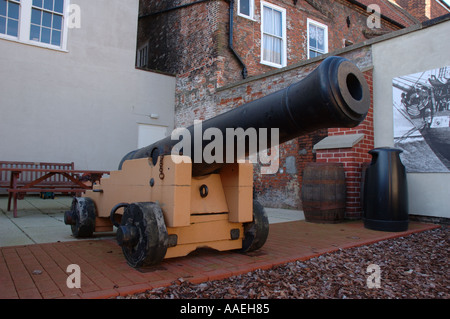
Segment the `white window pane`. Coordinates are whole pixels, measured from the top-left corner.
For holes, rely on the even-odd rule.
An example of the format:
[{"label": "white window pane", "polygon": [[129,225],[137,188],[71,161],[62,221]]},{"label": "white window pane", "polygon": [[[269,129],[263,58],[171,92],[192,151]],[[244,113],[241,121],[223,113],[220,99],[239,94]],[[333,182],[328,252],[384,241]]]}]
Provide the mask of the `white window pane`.
[{"label": "white window pane", "polygon": [[239,5],[240,5],[239,10],[240,13],[244,15],[250,16],[250,0],[240,0]]},{"label": "white window pane", "polygon": [[272,57],[272,49],[273,45],[272,42],[273,38],[267,35],[264,35],[263,38],[263,60],[266,61],[271,61]]},{"label": "white window pane", "polygon": [[60,46],[61,42],[61,32],[56,30],[53,30],[52,33],[52,37],[51,44],[53,45]]},{"label": "white window pane", "polygon": [[314,25],[310,25],[309,32],[309,45],[311,48],[315,48],[317,47],[316,34],[316,27]]},{"label": "white window pane", "polygon": [[7,23],[7,34],[11,36],[17,36],[18,34],[18,21],[16,20],[9,19]]},{"label": "white window pane", "polygon": [[0,15],[5,16],[6,16],[7,3],[6,0],[0,0]]},{"label": "white window pane", "polygon": [[6,18],[2,17],[0,17],[0,32],[1,34],[5,34],[6,32]]},{"label": "white window pane", "polygon": [[273,41],[273,58],[271,62],[279,64],[281,64],[281,56],[282,44],[282,40],[277,38],[274,38]]},{"label": "white window pane", "polygon": [[41,40],[40,39],[40,27],[35,25],[31,25],[30,32],[30,40],[37,41]]},{"label": "white window pane", "polygon": [[42,8],[42,4],[43,4],[42,0],[33,0],[33,6],[34,6]]},{"label": "white window pane", "polygon": [[50,28],[51,28],[52,24],[52,14],[47,12],[43,12],[42,25],[43,26]]},{"label": "white window pane", "polygon": [[32,9],[31,22],[33,24],[40,25],[41,23],[41,16],[42,10]]},{"label": "white window pane", "polygon": [[309,27],[309,36],[311,39],[315,39],[316,35],[316,27],[314,25],[310,24]]},{"label": "white window pane", "polygon": [[8,5],[8,17],[18,20],[19,18],[19,4],[11,2],[9,2]]},{"label": "white window pane", "polygon": [[51,29],[46,28],[42,28],[41,38],[41,42],[50,44],[50,41]]},{"label": "white window pane", "polygon": [[53,17],[53,23],[52,25],[53,29],[62,30],[62,16],[61,16],[54,14]]},{"label": "white window pane", "polygon": [[145,47],[139,50],[138,53],[138,67],[143,67],[147,65],[148,59],[148,48],[146,45]]},{"label": "white window pane", "polygon": [[44,0],[44,9],[51,10],[52,12],[53,8],[53,0]]},{"label": "white window pane", "polygon": [[64,9],[64,0],[55,0],[54,11],[58,12],[59,13],[63,13]]},{"label": "white window pane", "polygon": [[267,7],[264,7],[264,11],[263,24],[264,22],[263,28],[263,32],[273,34],[273,21],[272,12],[273,10]]},{"label": "white window pane", "polygon": [[273,26],[274,24],[273,30],[273,34],[277,36],[282,37],[282,13],[278,11],[274,10],[273,11]]},{"label": "white window pane", "polygon": [[269,62],[275,63],[277,64],[281,64],[282,50],[282,40],[269,35],[264,35],[263,40],[263,60]]},{"label": "white window pane", "polygon": [[325,49],[325,33],[324,29],[320,28],[317,28],[317,48],[320,50],[324,51]]},{"label": "white window pane", "polygon": [[264,21],[263,32],[266,33],[280,37],[282,37],[282,13],[280,12],[267,7],[264,7]]}]

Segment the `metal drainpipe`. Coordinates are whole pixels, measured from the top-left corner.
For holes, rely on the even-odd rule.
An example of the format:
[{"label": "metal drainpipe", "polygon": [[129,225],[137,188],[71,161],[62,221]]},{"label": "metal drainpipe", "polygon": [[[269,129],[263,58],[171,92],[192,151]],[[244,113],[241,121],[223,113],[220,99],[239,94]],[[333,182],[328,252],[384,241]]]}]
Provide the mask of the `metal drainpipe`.
[{"label": "metal drainpipe", "polygon": [[247,73],[247,68],[245,64],[241,58],[238,54],[234,49],[233,44],[233,32],[234,12],[234,0],[230,0],[229,11],[229,47],[232,52],[238,60],[242,66],[243,68],[241,73],[244,79],[246,79],[248,74]]}]

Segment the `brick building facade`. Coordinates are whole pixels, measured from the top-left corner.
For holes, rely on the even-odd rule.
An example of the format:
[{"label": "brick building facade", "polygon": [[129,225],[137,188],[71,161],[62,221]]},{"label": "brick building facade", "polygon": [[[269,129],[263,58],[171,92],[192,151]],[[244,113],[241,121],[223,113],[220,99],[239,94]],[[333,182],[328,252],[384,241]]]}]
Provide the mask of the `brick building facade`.
[{"label": "brick building facade", "polygon": [[[380,24],[372,28],[368,23],[372,14],[364,3],[345,0],[305,0],[301,1],[283,0],[264,1],[258,0],[238,0],[234,1],[216,0],[172,0],[168,1],[148,0],[141,0],[138,34],[137,62],[140,67],[176,74],[178,78],[176,92],[176,126],[187,126],[192,124],[195,119],[206,119],[219,113],[211,99],[217,89],[231,83],[241,80],[244,72],[248,78],[292,65],[323,53],[331,52],[352,44],[362,42],[368,38],[408,26],[416,22],[398,11],[395,15],[380,5],[380,9],[388,12],[388,17],[381,11]],[[272,46],[273,50],[263,50],[272,44],[268,41],[277,42],[278,47]],[[244,4],[249,4],[249,10],[245,10]],[[278,26],[278,31],[271,30]],[[259,93],[253,92],[255,98]]]},{"label": "brick building facade", "polygon": [[[372,37],[415,24],[418,20],[393,6],[387,6],[384,1],[371,0],[370,3],[379,3],[380,15],[376,16],[367,7],[366,1],[332,0],[293,0],[238,0],[234,1],[214,0],[173,0],[169,1],[141,0],[138,34],[137,63],[138,67],[176,74],[177,78],[175,105],[175,127],[184,127],[193,124],[194,120],[204,120],[283,88],[307,75],[316,67],[320,58],[313,57],[330,52],[334,52]],[[367,151],[373,146],[373,133],[369,133],[371,121],[370,115],[363,128],[353,131],[321,130],[290,141],[280,146],[280,168],[277,174],[261,175],[256,164],[254,189],[255,195],[264,206],[301,209],[300,193],[303,167],[308,162],[319,160],[326,161],[331,151],[336,158],[349,155],[353,164],[346,164],[347,177],[360,174],[362,161],[368,159]],[[321,150],[316,152],[313,147],[326,136],[336,134],[358,134],[359,130],[366,132],[363,140],[355,146],[364,149]],[[345,52],[358,66],[366,71],[365,75],[371,82],[371,54],[365,49],[353,51],[350,46]],[[355,182],[350,185],[348,218],[358,218],[361,208],[352,197],[358,190]],[[359,157],[358,151],[367,154]]]}]

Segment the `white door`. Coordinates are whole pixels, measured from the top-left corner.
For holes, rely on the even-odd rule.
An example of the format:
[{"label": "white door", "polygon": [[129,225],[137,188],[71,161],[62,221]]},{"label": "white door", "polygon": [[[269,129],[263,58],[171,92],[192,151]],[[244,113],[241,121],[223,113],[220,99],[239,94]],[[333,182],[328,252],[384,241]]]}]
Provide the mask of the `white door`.
[{"label": "white door", "polygon": [[153,144],[153,143],[158,141],[166,136],[167,128],[166,126],[161,126],[145,124],[138,124],[138,148],[146,147],[147,146]]}]

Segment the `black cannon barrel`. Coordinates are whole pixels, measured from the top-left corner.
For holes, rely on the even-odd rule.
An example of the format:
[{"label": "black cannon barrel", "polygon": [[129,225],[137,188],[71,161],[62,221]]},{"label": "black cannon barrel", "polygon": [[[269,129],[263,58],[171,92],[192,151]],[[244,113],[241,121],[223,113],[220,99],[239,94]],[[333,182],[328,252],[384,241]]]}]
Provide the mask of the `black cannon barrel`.
[{"label": "black cannon barrel", "polygon": [[[254,127],[258,133],[260,128],[266,128],[268,133],[273,128],[279,128],[279,144],[322,128],[343,127],[355,127],[366,117],[370,104],[370,94],[368,86],[362,73],[353,63],[344,58],[331,56],[325,59],[312,73],[302,80],[286,88],[212,118],[201,123],[202,135],[209,128],[216,128],[223,132],[224,146],[225,144],[226,128],[241,128],[245,130]],[[151,145],[131,152],[123,158],[119,166],[119,170],[125,160],[149,157],[151,156],[155,164],[158,156],[171,154],[172,148],[179,142],[169,136]],[[209,163],[202,161],[192,160],[193,176],[199,176],[211,173],[222,167],[226,161]],[[194,124],[186,129],[190,132],[191,142],[191,158],[193,158],[195,143]],[[201,151],[211,141],[202,139]],[[249,145],[245,145],[245,156],[249,155]],[[270,147],[270,132],[267,146]]]}]

